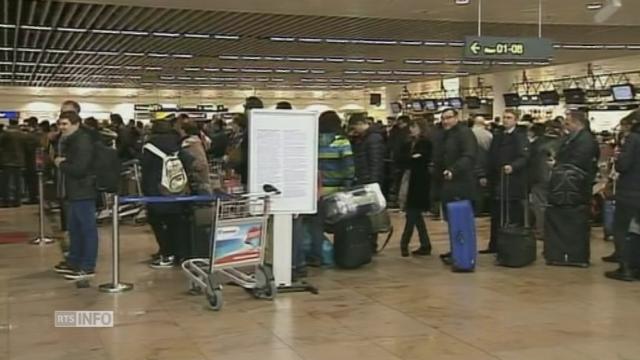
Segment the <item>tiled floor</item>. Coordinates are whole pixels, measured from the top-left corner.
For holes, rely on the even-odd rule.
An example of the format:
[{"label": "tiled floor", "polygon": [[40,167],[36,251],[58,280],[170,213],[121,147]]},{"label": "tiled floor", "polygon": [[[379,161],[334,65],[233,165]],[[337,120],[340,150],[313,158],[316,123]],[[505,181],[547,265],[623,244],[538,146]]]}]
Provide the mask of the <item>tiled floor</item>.
[{"label": "tiled floor", "polygon": [[[369,266],[355,271],[326,270],[313,272],[310,280],[320,288],[320,295],[284,294],[272,302],[253,300],[242,289],[225,287],[225,307],[218,313],[207,310],[203,297],[187,296],[185,277],[180,270],[152,270],[143,262],[156,247],[146,227],[122,226],[122,279],[135,283],[135,289],[127,293],[111,295],[98,292],[95,286],[109,279],[110,235],[108,226],[101,230],[101,255],[97,276],[89,289],[79,289],[54,274],[51,268],[61,257],[57,245],[39,247],[25,244],[0,245],[0,359],[36,359],[85,360],[121,359],[310,360],[412,360],[416,359],[465,360],[587,360],[640,359],[640,283],[619,283],[604,279],[602,272],[610,267],[599,262],[598,257],[609,252],[611,245],[601,241],[598,230],[594,230],[593,251],[594,265],[591,269],[548,268],[540,261],[534,266],[523,269],[506,269],[493,266],[491,257],[481,257],[477,273],[455,274],[448,271],[435,256],[422,259],[402,259],[399,255],[397,235],[392,245]],[[114,310],[116,327],[102,329],[54,328],[53,315],[55,310]],[[22,208],[18,210],[0,210],[0,231],[36,230],[35,208]],[[448,245],[442,222],[429,222],[429,228],[437,251],[444,251]],[[486,220],[479,220],[481,242],[487,240]]]}]

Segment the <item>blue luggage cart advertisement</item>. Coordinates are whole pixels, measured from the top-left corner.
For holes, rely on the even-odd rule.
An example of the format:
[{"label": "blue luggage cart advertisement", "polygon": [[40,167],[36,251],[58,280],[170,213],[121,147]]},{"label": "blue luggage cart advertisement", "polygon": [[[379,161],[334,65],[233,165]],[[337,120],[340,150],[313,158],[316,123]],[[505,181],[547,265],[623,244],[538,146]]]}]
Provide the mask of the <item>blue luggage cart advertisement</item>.
[{"label": "blue luggage cart advertisement", "polygon": [[243,262],[260,259],[262,242],[263,221],[260,220],[255,222],[241,223],[234,225],[224,226],[217,229],[214,262],[217,265],[227,265],[239,262]]}]

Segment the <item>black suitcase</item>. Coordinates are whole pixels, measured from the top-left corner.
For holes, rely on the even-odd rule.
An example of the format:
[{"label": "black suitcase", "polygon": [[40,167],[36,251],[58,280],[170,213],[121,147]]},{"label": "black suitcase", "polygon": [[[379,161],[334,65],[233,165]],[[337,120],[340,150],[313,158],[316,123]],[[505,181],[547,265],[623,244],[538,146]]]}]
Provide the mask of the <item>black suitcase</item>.
[{"label": "black suitcase", "polygon": [[372,259],[371,231],[371,224],[368,216],[360,216],[338,222],[334,226],[334,256],[336,265],[341,268],[348,269],[356,269],[363,265],[370,263]]},{"label": "black suitcase", "polygon": [[212,227],[214,211],[212,205],[194,205],[192,214],[191,215],[191,229],[189,239],[190,241],[188,258],[209,258],[211,246],[210,244],[212,232]]},{"label": "black suitcase", "polygon": [[525,194],[524,209],[524,226],[511,224],[509,217],[510,212],[509,205],[510,201],[509,190],[509,177],[507,174],[505,183],[504,175],[501,185],[502,196],[500,200],[501,204],[501,224],[497,238],[497,264],[501,266],[516,268],[523,267],[531,264],[536,261],[537,255],[536,240],[533,232],[529,225],[529,212],[528,200]]},{"label": "black suitcase", "polygon": [[590,207],[585,205],[574,207],[548,207],[545,214],[545,231],[544,254],[547,265],[588,267],[590,262]]}]

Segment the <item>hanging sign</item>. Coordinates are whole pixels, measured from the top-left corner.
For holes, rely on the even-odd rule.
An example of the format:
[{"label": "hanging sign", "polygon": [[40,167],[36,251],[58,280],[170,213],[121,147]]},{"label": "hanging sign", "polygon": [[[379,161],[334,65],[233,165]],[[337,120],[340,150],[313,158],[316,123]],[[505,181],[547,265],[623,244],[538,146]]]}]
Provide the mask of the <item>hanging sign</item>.
[{"label": "hanging sign", "polygon": [[523,38],[503,37],[481,36],[483,37],[470,36],[465,38],[465,46],[464,57],[470,59],[497,60],[548,60],[553,54],[553,44],[549,39],[541,38]]}]

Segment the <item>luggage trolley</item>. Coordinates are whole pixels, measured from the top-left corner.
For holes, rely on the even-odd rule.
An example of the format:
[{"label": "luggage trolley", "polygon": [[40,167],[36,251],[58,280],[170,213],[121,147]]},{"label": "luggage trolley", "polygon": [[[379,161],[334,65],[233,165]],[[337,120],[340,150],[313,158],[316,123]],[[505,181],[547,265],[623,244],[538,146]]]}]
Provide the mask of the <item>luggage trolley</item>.
[{"label": "luggage trolley", "polygon": [[223,304],[222,280],[229,280],[243,288],[258,299],[273,299],[277,293],[277,289],[271,269],[264,265],[264,258],[268,227],[270,199],[269,194],[249,194],[229,199],[216,199],[211,230],[209,252],[209,258],[197,258],[184,261],[182,267],[189,279],[190,293],[203,291],[212,310],[220,310]]}]

